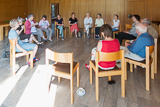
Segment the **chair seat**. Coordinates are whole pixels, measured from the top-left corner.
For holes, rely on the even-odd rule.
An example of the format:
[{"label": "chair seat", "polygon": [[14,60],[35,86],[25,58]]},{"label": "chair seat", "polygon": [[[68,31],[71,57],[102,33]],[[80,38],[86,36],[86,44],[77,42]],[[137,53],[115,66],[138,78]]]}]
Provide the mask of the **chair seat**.
[{"label": "chair seat", "polygon": [[[110,71],[115,70],[113,71],[118,70],[120,70],[120,67],[119,69],[116,65],[114,68],[115,69],[106,70],[102,70],[104,69],[99,68],[99,72]],[[95,64],[96,66],[95,61],[91,61],[94,65],[95,67]]]},{"label": "chair seat", "polygon": [[[60,72],[70,74],[70,64],[68,63],[61,63],[57,62],[59,63],[54,64],[52,69],[56,71],[54,72]],[[78,63],[79,62],[73,62],[73,68],[75,68]]]},{"label": "chair seat", "polygon": [[[137,61],[129,58],[125,58],[125,60],[131,60],[134,62],[145,64],[146,62],[146,60],[141,61]],[[127,62],[128,62],[129,61],[127,61]]]}]

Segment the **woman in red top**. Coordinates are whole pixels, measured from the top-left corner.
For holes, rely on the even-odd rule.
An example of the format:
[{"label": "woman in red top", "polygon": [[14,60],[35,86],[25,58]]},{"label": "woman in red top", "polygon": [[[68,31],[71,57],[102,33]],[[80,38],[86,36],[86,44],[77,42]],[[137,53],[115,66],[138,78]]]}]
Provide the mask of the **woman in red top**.
[{"label": "woman in red top", "polygon": [[[113,39],[112,36],[112,29],[110,25],[106,24],[104,24],[101,28],[101,30],[102,34],[105,39],[104,40],[100,40],[98,43],[97,48],[93,48],[92,51],[91,60],[95,60],[95,55],[96,51],[109,53],[111,52],[115,52],[119,51],[120,47],[119,41],[117,39]],[[99,61],[99,68],[106,70],[113,69],[115,67],[116,63],[116,61],[112,61],[108,62],[101,61],[100,63]],[[87,64],[86,67],[88,68]]]}]

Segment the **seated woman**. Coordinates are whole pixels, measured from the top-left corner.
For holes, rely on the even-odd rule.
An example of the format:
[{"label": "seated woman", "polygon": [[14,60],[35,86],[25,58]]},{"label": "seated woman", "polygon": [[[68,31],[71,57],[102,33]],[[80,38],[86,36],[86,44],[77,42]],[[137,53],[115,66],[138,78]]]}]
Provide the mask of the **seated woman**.
[{"label": "seated woman", "polygon": [[[100,40],[98,43],[97,47],[92,49],[91,58],[91,60],[95,60],[96,52],[97,51],[101,52],[105,52],[109,53],[112,52],[116,52],[120,50],[120,45],[118,40],[117,39],[113,39],[112,36],[112,29],[110,25],[106,24],[105,24],[101,27],[100,31],[101,29],[102,34],[105,39],[104,40]],[[113,68],[115,67],[116,63],[116,61],[105,62],[103,61],[98,63],[100,64],[98,65],[99,67],[100,68],[104,70],[114,69]],[[89,70],[89,65],[85,64],[86,68],[88,68]]]},{"label": "seated woman", "polygon": [[100,29],[103,24],[104,24],[104,21],[101,17],[103,16],[99,13],[95,22],[95,38],[99,39],[100,38],[99,33],[100,35]]},{"label": "seated woman", "polygon": [[62,39],[63,41],[64,39],[64,35],[63,30],[64,26],[62,25],[64,24],[63,17],[62,19],[60,13],[57,17],[58,19],[56,21],[56,26],[58,30],[59,28],[60,32],[60,36]]},{"label": "seated woman", "polygon": [[24,26],[22,24],[23,19],[22,18],[18,18],[20,19],[17,19],[19,24],[19,26],[16,30],[16,31],[19,36],[21,40],[25,42],[27,39],[27,43],[29,40],[29,44],[30,42],[31,44],[33,39],[38,45],[43,45],[43,42],[38,42],[34,36],[32,35],[34,34],[25,34],[24,31]]},{"label": "seated woman", "polygon": [[124,31],[117,34],[119,35],[116,35],[116,37],[119,41],[121,45],[123,40],[124,39],[129,40],[133,40],[137,38],[138,34],[137,34],[135,26],[140,23],[140,16],[138,15],[133,15],[132,18],[133,22],[134,22],[132,26],[132,29],[128,32],[129,31]]},{"label": "seated woman", "polygon": [[[15,40],[16,42],[16,52],[22,52],[26,55],[29,53],[26,51],[33,51],[33,53],[34,61],[38,61],[40,59],[36,58],[35,57],[36,52],[37,54],[38,46],[36,44],[23,42],[24,41],[20,40],[20,38],[16,31],[16,30],[19,26],[18,21],[16,19],[12,19],[10,22],[11,31],[10,29],[8,38],[11,39]],[[29,59],[28,65],[30,65],[30,61]]]},{"label": "seated woman", "polygon": [[120,17],[116,14],[115,13],[114,18],[112,28],[113,33],[114,31],[118,31],[119,29],[120,24],[120,20],[117,18]]},{"label": "seated woman", "polygon": [[52,29],[48,26],[50,26],[48,19],[47,21],[47,16],[45,15],[43,15],[42,18],[39,23],[39,27],[43,30],[42,31],[46,32],[47,37],[49,41],[52,41],[51,36],[52,38]]},{"label": "seated woman", "polygon": [[78,22],[78,21],[76,17],[75,18],[75,13],[73,12],[72,11],[71,18],[69,18],[69,22],[71,33],[75,31],[75,35],[77,39],[78,38],[77,33],[78,31],[79,33]]},{"label": "seated woman", "polygon": [[34,26],[38,25],[38,23],[36,23],[33,21],[34,17],[33,14],[29,14],[31,15],[28,15],[28,18],[25,23],[25,34],[31,34],[32,33],[34,35],[38,35],[38,41],[41,41],[41,36],[45,42],[46,41],[48,40],[44,37],[42,30],[39,28],[38,29]]},{"label": "seated woman", "polygon": [[90,13],[88,11],[86,15],[88,16],[84,19],[84,25],[85,29],[84,34],[87,33],[87,38],[89,38],[89,28],[92,28],[92,22],[93,24],[92,17],[90,17]]}]

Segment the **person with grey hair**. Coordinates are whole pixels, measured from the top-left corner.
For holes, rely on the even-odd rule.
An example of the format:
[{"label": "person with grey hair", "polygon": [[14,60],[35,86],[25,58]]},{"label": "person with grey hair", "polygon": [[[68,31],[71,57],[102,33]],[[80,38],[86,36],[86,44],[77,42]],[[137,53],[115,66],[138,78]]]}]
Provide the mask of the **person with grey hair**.
[{"label": "person with grey hair", "polygon": [[[26,55],[28,55],[28,51],[33,51],[33,57],[34,57],[33,61],[38,61],[39,59],[40,58],[35,58],[36,52],[37,54],[38,46],[36,44],[23,42],[24,41],[20,40],[20,38],[16,31],[16,30],[19,26],[18,21],[16,19],[12,19],[9,24],[10,24],[11,30],[10,28],[8,39],[15,40],[16,46],[15,50],[17,51],[15,52],[22,52]],[[28,65],[30,65],[30,61],[29,59]]]},{"label": "person with grey hair", "polygon": [[141,20],[141,24],[142,22],[147,28],[147,33],[149,34],[154,38],[158,38],[158,33],[155,28],[151,25],[151,21],[147,18],[145,18]]},{"label": "person with grey hair", "polygon": [[38,44],[39,45],[43,45],[43,42],[38,42],[36,39],[33,35],[34,34],[25,34],[24,31],[24,25],[22,25],[23,23],[23,19],[21,18],[16,19],[18,20],[19,26],[16,30],[17,34],[19,35],[21,40],[24,42],[27,40],[27,43],[29,40],[29,43],[32,43],[32,40]]},{"label": "person with grey hair", "polygon": [[89,38],[89,28],[92,28],[92,22],[93,24],[92,17],[90,17],[90,13],[88,11],[86,14],[87,16],[84,20],[84,25],[85,29],[84,34],[87,33],[87,38]]},{"label": "person with grey hair", "polygon": [[39,24],[37,23],[36,23],[32,20],[34,19],[34,15],[33,14],[29,14],[28,17],[28,18],[25,23],[25,34],[31,34],[32,33],[34,35],[38,35],[38,41],[41,41],[41,38],[43,38],[43,41],[47,41],[47,40],[44,36],[42,31],[41,28],[36,28],[35,26]]},{"label": "person with grey hair", "polygon": [[136,41],[132,43],[134,44],[127,43],[126,41],[125,46],[124,48],[122,45],[120,49],[124,49],[125,52],[124,57],[132,59],[138,61],[143,61],[145,58],[146,52],[145,50],[146,46],[150,46],[154,45],[154,41],[153,37],[148,34],[147,31],[147,27],[140,23],[136,25],[136,31],[139,37],[135,40]]}]

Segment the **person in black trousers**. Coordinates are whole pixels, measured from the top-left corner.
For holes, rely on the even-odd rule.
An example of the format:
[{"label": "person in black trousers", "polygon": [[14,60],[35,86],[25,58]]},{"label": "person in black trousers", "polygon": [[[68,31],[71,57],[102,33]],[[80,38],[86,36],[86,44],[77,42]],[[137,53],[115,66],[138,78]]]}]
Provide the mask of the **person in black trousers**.
[{"label": "person in black trousers", "polygon": [[132,18],[133,22],[134,22],[132,26],[132,29],[129,31],[124,31],[117,34],[119,35],[116,35],[116,37],[119,41],[121,45],[123,40],[124,39],[128,40],[132,40],[136,39],[138,35],[136,31],[136,28],[135,28],[138,23],[140,23],[140,16],[138,15],[133,15]]}]

